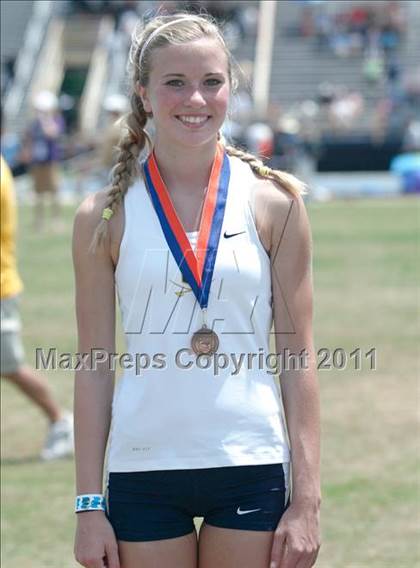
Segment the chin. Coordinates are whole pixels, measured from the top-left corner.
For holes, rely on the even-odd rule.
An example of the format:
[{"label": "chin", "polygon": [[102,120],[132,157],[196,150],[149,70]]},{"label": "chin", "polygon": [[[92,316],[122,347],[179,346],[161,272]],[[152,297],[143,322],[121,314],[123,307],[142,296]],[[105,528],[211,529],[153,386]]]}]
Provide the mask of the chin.
[{"label": "chin", "polygon": [[172,128],[170,130],[166,124],[166,126],[162,124],[158,131],[163,134],[159,137],[159,142],[169,147],[178,146],[185,148],[188,147],[192,149],[205,146],[214,143],[218,136],[219,129],[212,128],[208,128],[202,131],[190,132]]},{"label": "chin", "polygon": [[218,131],[202,133],[193,133],[182,136],[177,137],[179,144],[192,147],[197,147],[207,145],[213,143],[216,139],[217,141]]}]

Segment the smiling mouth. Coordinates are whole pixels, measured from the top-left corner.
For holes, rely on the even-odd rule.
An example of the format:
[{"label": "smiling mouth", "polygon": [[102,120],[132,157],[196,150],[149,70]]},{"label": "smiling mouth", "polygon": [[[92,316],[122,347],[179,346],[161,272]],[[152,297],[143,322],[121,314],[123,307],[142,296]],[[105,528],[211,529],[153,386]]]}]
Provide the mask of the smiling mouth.
[{"label": "smiling mouth", "polygon": [[190,116],[176,115],[177,120],[179,120],[182,124],[187,126],[190,127],[197,127],[201,126],[207,122],[211,117],[208,115],[194,116]]}]

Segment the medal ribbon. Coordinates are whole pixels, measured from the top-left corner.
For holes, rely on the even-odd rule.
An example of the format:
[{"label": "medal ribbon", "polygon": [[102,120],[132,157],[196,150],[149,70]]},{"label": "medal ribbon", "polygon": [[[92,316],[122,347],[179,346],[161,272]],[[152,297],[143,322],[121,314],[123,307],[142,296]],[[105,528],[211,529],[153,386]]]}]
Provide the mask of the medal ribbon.
[{"label": "medal ribbon", "polygon": [[229,159],[220,142],[217,147],[203,209],[197,243],[197,251],[193,251],[183,226],[174,208],[168,191],[158,169],[154,152],[149,157],[144,165],[145,181],[166,240],[176,262],[185,280],[190,286],[202,309],[207,307],[210,290],[225,209],[230,175]]}]

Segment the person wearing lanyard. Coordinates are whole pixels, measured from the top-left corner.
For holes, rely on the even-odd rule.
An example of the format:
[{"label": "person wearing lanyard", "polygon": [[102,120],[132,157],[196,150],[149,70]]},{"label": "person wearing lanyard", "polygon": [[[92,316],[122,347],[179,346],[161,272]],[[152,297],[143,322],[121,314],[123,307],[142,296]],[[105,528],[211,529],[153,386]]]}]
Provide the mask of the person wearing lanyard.
[{"label": "person wearing lanyard", "polygon": [[[217,25],[207,17],[181,13],[155,17],[134,33],[130,56],[132,79],[131,111],[126,117],[110,187],[86,198],[76,213],[73,236],[79,352],[88,354],[75,377],[76,536],[75,557],[82,566],[124,568],[160,566],[218,568],[310,567],[315,563],[320,544],[319,399],[312,331],[311,233],[303,200],[304,186],[292,175],[268,168],[254,156],[226,143],[219,134],[235,84],[232,58]],[[307,356],[302,366],[281,369],[281,389],[268,362],[286,351]],[[115,296],[119,303],[127,350],[121,355],[115,353]],[[115,360],[125,369],[114,393]],[[270,330],[274,321],[276,353],[270,353]],[[198,541],[193,517],[203,517]],[[144,127],[153,118],[153,140]],[[108,437],[109,444],[104,485],[103,474]]]}]

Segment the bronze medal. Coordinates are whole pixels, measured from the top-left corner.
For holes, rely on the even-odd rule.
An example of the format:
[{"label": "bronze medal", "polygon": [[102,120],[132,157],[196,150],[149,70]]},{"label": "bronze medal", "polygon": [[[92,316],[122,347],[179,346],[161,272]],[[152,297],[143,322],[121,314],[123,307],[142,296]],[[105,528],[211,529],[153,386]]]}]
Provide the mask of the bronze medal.
[{"label": "bronze medal", "polygon": [[216,333],[205,325],[203,327],[194,333],[191,340],[191,346],[193,351],[198,355],[212,355],[217,352],[219,345],[219,339]]}]

